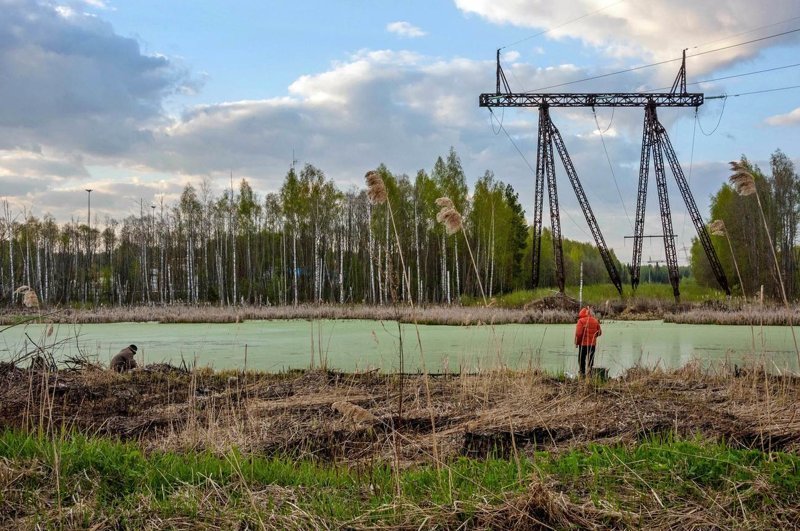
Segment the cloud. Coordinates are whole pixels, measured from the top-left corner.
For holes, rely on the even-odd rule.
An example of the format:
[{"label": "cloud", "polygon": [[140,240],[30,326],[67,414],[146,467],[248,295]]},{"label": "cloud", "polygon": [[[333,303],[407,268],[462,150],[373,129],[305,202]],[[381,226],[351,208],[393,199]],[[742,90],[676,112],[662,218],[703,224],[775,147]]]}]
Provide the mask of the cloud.
[{"label": "cloud", "polygon": [[798,107],[788,113],[771,116],[765,119],[765,124],[773,126],[791,126],[800,124],[800,107]]},{"label": "cloud", "polygon": [[387,24],[386,30],[402,37],[413,38],[417,38],[425,36],[427,33],[420,28],[405,21],[397,21]]},{"label": "cloud", "polygon": [[[175,117],[166,114],[163,103],[173,94],[194,86],[191,77],[169,57],[143,54],[136,40],[121,37],[103,20],[83,15],[77,7],[67,16],[46,5],[18,0],[0,0],[4,15],[0,22],[0,177],[0,191],[22,205],[36,205],[37,212],[50,211],[59,218],[79,217],[85,210],[85,187],[93,187],[92,211],[117,217],[137,214],[141,197],[146,204],[162,194],[173,199],[186,183],[208,178],[221,188],[234,179],[247,178],[260,194],[279,188],[293,157],[321,168],[343,188],[363,185],[363,172],[384,162],[393,172],[414,175],[419,168],[429,169],[452,145],[459,154],[470,184],[488,169],[516,188],[530,215],[534,181],[529,165],[535,165],[537,113],[533,110],[495,110],[494,119],[477,105],[477,94],[495,90],[495,62],[456,57],[435,58],[404,50],[362,50],[322,71],[298,77],[277,97],[214,103],[188,108]],[[595,118],[590,109],[553,109],[550,114],[563,136],[608,242],[621,249],[630,230],[606,161]],[[597,109],[598,120],[629,214],[633,215],[640,152],[642,109]],[[509,49],[505,69],[516,90],[526,90],[565,82],[597,73],[581,64],[554,64],[540,67],[520,61]],[[564,209],[586,230],[580,210],[558,163],[560,195]],[[697,185],[699,203],[725,179],[722,174]],[[686,110],[665,110],[658,115],[670,131]],[[641,87],[655,80],[653,71],[638,71],[626,79]],[[592,90],[617,90],[619,81],[611,78],[596,80]],[[563,222],[567,236],[587,239],[564,214]],[[657,207],[647,211],[658,226]],[[610,36],[604,46],[620,47]],[[685,164],[690,155],[679,152],[679,157]],[[702,163],[695,159],[695,174]]]},{"label": "cloud", "polygon": [[151,142],[149,130],[164,121],[162,101],[192,82],[185,71],[163,56],[143,54],[136,40],[119,36],[107,22],[70,7],[25,0],[0,0],[3,16],[0,20],[0,115],[0,149],[12,149],[34,143],[54,147],[63,151],[75,150],[89,156],[117,156],[128,151],[132,145]]},{"label": "cloud", "polygon": [[[507,24],[539,30],[552,28],[545,37],[556,40],[567,38],[577,39],[616,60],[635,59],[649,61],[660,61],[679,57],[682,48],[700,46],[689,51],[691,55],[779,32],[789,28],[774,25],[774,21],[789,19],[796,15],[797,0],[772,0],[765,5],[747,0],[731,0],[724,2],[713,0],[653,0],[645,2],[628,1],[604,4],[609,7],[599,12],[596,0],[579,0],[555,3],[545,0],[454,0],[457,7],[465,13],[475,14],[495,24]],[[799,41],[798,34],[788,36],[702,55],[692,59],[689,68],[693,74],[708,72],[744,58],[754,57],[765,47]],[[759,26],[772,26],[756,32],[750,31]],[[590,12],[590,17],[575,20]],[[677,70],[677,65],[669,64],[670,69]]]}]

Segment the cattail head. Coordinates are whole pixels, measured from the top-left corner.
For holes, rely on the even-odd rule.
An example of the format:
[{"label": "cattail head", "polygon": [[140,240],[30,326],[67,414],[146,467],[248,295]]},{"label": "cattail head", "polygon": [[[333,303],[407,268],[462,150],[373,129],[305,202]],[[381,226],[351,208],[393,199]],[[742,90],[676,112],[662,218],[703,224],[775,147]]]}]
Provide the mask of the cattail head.
[{"label": "cattail head", "polygon": [[733,161],[730,165],[732,173],[728,180],[740,196],[747,196],[756,193],[756,186],[753,174],[741,162]]},{"label": "cattail head", "polygon": [[365,178],[367,185],[367,191],[369,200],[373,203],[378,204],[382,204],[387,201],[388,195],[384,182],[380,175],[377,171],[371,170],[366,173]]},{"label": "cattail head", "polygon": [[463,229],[463,222],[461,214],[455,209],[452,200],[446,197],[441,197],[436,200],[436,205],[440,207],[440,211],[438,212],[436,217],[437,221],[443,224],[448,235],[452,235]]},{"label": "cattail head", "polygon": [[719,236],[726,236],[726,229],[724,221],[720,219],[712,221],[708,226],[709,231],[712,235]]}]

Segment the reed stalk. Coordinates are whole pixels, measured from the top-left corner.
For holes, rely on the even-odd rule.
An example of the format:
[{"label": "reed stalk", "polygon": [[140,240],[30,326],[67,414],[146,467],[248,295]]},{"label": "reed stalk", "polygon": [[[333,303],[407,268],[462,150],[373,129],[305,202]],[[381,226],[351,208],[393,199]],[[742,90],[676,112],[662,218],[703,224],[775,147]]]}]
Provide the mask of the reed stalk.
[{"label": "reed stalk", "polygon": [[775,266],[780,287],[783,302],[787,310],[789,310],[789,323],[797,358],[799,371],[800,369],[800,348],[793,325],[793,321],[791,309],[789,304],[775,247],[771,237],[769,228],[764,211],[757,189],[754,176],[743,163],[735,161],[730,163],[732,174],[729,179],[737,193],[742,196],[755,195],[757,201],[763,224]]},{"label": "reed stalk", "polygon": [[[412,295],[411,286],[402,251],[402,247],[387,189],[379,173],[375,171],[369,171],[365,176],[368,188],[368,197],[373,203],[380,204],[385,202],[389,213],[405,282],[405,286],[408,291],[408,302],[411,309],[412,317],[419,349],[428,409],[431,423],[432,448],[437,469],[440,465],[436,435],[435,418],[433,411],[430,387],[418,322]],[[402,373],[403,357],[402,338],[400,347],[400,359],[401,371],[399,376],[400,380],[399,400],[402,405],[404,390],[404,374]],[[402,422],[402,406],[399,407],[398,421]],[[402,336],[402,331],[398,323],[399,332]]]}]

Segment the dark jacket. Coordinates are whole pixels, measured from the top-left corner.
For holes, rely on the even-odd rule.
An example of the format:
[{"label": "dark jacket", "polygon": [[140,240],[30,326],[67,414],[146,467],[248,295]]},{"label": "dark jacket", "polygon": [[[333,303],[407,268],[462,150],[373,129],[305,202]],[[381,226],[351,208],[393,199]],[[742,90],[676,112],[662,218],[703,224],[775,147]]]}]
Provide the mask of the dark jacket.
[{"label": "dark jacket", "polygon": [[129,347],[123,349],[116,355],[112,358],[110,366],[112,370],[119,372],[124,372],[133,369],[137,367],[137,363],[134,358],[136,352]]}]

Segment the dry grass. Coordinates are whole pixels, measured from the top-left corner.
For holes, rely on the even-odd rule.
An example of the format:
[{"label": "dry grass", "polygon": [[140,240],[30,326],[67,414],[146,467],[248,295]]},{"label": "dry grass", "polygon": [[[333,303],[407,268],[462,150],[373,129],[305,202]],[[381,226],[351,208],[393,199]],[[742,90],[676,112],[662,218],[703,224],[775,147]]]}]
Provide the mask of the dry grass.
[{"label": "dry grass", "polygon": [[[54,311],[42,316],[41,322],[91,324],[121,322],[204,323],[233,323],[248,320],[297,319],[352,319],[398,321],[425,324],[462,325],[518,323],[522,324],[539,323],[543,324],[572,323],[577,317],[577,313],[559,309],[516,309],[446,306],[415,307],[351,305],[249,306],[232,307],[171,305],[165,306],[104,307],[91,310],[72,310]],[[0,323],[10,325],[20,321],[20,313],[0,314]],[[26,316],[35,319],[35,314]]]},{"label": "dry grass", "polygon": [[703,308],[698,308],[683,312],[664,314],[663,318],[665,322],[689,324],[736,325],[743,325],[788,326],[798,322],[800,318],[800,311],[796,308],[789,310],[783,307],[774,307],[760,308],[756,306],[747,306],[734,310]]},{"label": "dry grass", "polygon": [[789,375],[771,375],[758,368],[712,372],[693,365],[674,371],[631,369],[622,377],[597,386],[585,382],[562,380],[535,371],[450,375],[428,378],[432,403],[429,408],[423,376],[404,376],[403,417],[397,417],[399,376],[373,373],[351,374],[317,371],[280,374],[197,371],[185,372],[160,366],[124,374],[93,370],[52,373],[23,370],[4,365],[0,369],[0,420],[3,426],[51,431],[69,429],[141,440],[148,448],[176,450],[199,449],[222,451],[228,448],[356,462],[363,460],[395,461],[395,439],[402,441],[399,458],[404,464],[431,462],[434,442],[438,445],[442,459],[460,456],[483,457],[495,451],[508,457],[515,451],[549,450],[558,451],[593,442],[630,443],[652,434],[702,435],[714,439],[723,438],[737,446],[797,452],[800,448],[800,415],[796,412],[800,394],[800,379]]},{"label": "dry grass", "polygon": [[[640,448],[655,437],[695,437],[726,442],[729,447],[800,454],[799,377],[770,374],[759,367],[705,370],[694,364],[672,371],[630,369],[623,377],[603,383],[564,380],[533,370],[518,372],[502,371],[434,377],[406,376],[402,419],[397,415],[398,375],[346,374],[327,371],[299,371],[282,374],[182,370],[162,365],[122,374],[97,369],[55,372],[23,369],[0,364],[0,421],[3,427],[32,431],[56,438],[72,432],[134,441],[148,452],[207,452],[229,459],[233,448],[246,455],[285,456],[360,470],[386,465],[397,472],[435,466],[445,492],[475,481],[457,466],[459,458],[487,459],[492,455],[516,464],[520,471],[515,494],[484,492],[476,485],[474,497],[487,499],[465,513],[460,501],[422,503],[405,498],[400,487],[390,505],[376,507],[345,523],[349,528],[375,528],[376,522],[392,520],[392,528],[459,527],[466,520],[473,529],[590,528],[645,526],[650,528],[723,527],[741,522],[736,487],[706,504],[685,500],[632,469],[634,460],[607,471],[619,500],[594,499],[587,490],[587,482],[596,481],[581,475],[563,484],[530,466],[545,455],[569,457],[573,451],[594,446]],[[50,525],[67,529],[124,527],[127,520],[144,529],[321,529],[335,526],[337,522],[308,512],[298,500],[309,493],[301,487],[255,486],[244,478],[221,485],[214,479],[179,489],[162,502],[144,491],[135,507],[102,513],[91,497],[91,487],[74,495],[67,510],[54,502],[60,497],[47,469],[35,462],[0,462],[3,518],[32,529],[31,520],[16,520],[13,514],[31,514],[29,493],[19,485],[49,484],[36,503],[48,508],[36,516]],[[782,502],[749,524],[753,528],[797,521],[797,513]],[[184,504],[192,507],[194,517],[185,517]]]}]

